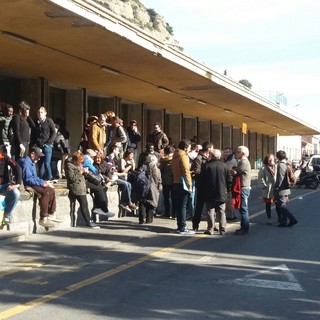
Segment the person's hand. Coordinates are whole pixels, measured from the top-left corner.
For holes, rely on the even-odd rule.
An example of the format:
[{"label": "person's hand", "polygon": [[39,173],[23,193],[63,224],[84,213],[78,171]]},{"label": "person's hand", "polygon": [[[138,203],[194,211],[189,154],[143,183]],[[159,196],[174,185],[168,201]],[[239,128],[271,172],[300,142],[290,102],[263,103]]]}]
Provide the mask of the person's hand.
[{"label": "person's hand", "polygon": [[10,191],[16,188],[19,188],[20,186],[20,184],[10,184],[12,185],[8,185],[7,190],[8,191]]},{"label": "person's hand", "polygon": [[50,181],[45,181],[44,186],[46,188],[54,188],[53,182],[52,184]]}]

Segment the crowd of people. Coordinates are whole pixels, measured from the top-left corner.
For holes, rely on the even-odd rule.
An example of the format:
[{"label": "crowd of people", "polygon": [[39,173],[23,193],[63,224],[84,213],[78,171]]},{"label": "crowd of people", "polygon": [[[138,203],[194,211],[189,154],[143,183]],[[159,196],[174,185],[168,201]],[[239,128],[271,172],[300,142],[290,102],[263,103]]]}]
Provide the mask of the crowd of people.
[{"label": "crowd of people", "polygon": [[[183,139],[175,146],[163,131],[159,122],[154,123],[154,130],[147,138],[145,149],[138,156],[138,146],[141,141],[141,137],[136,120],[131,120],[129,126],[125,128],[122,120],[111,111],[89,118],[76,151],[71,153],[69,142],[69,134],[62,120],[49,118],[44,107],[38,108],[36,120],[29,117],[30,106],[22,100],[15,115],[11,105],[6,105],[0,120],[1,149],[0,154],[0,193],[5,195],[6,208],[2,224],[10,224],[12,213],[20,197],[19,187],[23,184],[25,188],[33,190],[39,197],[40,211],[39,225],[48,228],[54,227],[54,222],[61,222],[56,213],[57,209],[54,184],[58,178],[66,178],[69,191],[69,198],[79,203],[82,217],[88,227],[97,228],[96,215],[112,218],[114,214],[108,208],[107,188],[116,184],[120,192],[120,208],[128,212],[138,212],[140,224],[153,222],[154,216],[159,215],[160,198],[163,194],[164,211],[160,216],[177,220],[177,233],[190,234],[197,232],[205,210],[207,221],[206,234],[211,235],[216,232],[222,235],[227,234],[227,220],[235,220],[237,208],[240,215],[240,229],[235,232],[236,236],[249,234],[249,201],[251,186],[251,167],[248,159],[249,151],[246,146],[238,146],[235,153],[229,145],[222,150],[214,148],[213,142],[207,141],[200,145],[195,136],[191,140]],[[271,204],[275,202],[278,216],[279,226],[292,226],[298,222],[286,206],[290,190],[286,177],[286,155],[284,151],[277,151],[278,165],[273,154],[265,156],[263,168],[259,171],[259,179],[263,186],[263,200],[266,205],[268,223],[272,224],[271,215]],[[88,191],[93,199],[93,207],[90,213],[87,197]],[[188,219],[192,221],[191,229],[187,227]]]}]

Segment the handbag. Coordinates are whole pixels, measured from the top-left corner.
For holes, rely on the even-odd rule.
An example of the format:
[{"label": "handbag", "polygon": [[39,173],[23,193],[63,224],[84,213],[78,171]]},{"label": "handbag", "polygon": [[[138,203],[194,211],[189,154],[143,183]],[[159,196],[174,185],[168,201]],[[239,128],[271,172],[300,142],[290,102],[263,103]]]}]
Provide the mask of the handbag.
[{"label": "handbag", "polygon": [[98,185],[97,186],[102,184],[103,180],[101,176],[102,175],[92,174],[94,173],[89,173],[86,177],[87,181],[94,184],[94,185]]}]

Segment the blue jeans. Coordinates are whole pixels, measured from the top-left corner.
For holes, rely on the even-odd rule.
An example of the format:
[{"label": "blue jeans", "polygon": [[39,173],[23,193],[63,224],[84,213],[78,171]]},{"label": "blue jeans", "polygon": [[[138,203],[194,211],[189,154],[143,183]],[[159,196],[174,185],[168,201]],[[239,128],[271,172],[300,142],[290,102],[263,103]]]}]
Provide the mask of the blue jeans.
[{"label": "blue jeans", "polygon": [[249,229],[249,214],[248,201],[250,194],[251,187],[244,187],[242,188],[241,189],[241,205],[239,209],[239,212],[241,216],[241,221],[240,225],[242,230],[248,231]]},{"label": "blue jeans", "polygon": [[116,184],[120,187],[121,193],[121,198],[120,200],[121,204],[130,204],[132,203],[131,198],[131,193],[132,187],[130,182],[121,179],[117,179],[116,182]]},{"label": "blue jeans", "polygon": [[0,194],[5,196],[5,204],[6,206],[5,211],[5,215],[6,217],[10,217],[20,198],[20,192],[18,188],[15,188],[10,191],[7,191],[8,183],[6,183],[1,185],[0,186]]},{"label": "blue jeans", "polygon": [[276,210],[278,215],[279,221],[280,224],[285,225],[287,222],[287,218],[291,222],[296,220],[292,213],[288,210],[287,205],[286,205],[289,200],[288,196],[286,195],[287,196],[282,196],[276,197]]},{"label": "blue jeans", "polygon": [[182,231],[186,228],[186,214],[187,204],[189,196],[188,192],[184,190],[182,184],[176,183],[173,186],[173,191],[174,201],[176,205],[177,213],[177,225],[179,230]]},{"label": "blue jeans", "polygon": [[44,157],[40,158],[40,159],[38,162],[39,167],[40,171],[40,177],[45,180],[52,180],[52,172],[51,165],[52,151],[53,147],[51,146],[47,146],[47,145],[42,148],[42,152],[44,153]]}]

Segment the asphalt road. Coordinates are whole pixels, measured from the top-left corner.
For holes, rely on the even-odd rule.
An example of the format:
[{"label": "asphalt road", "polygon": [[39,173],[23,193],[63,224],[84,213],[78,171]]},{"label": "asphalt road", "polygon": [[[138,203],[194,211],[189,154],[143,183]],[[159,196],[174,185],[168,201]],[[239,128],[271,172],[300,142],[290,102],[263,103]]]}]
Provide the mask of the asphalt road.
[{"label": "asphalt road", "polygon": [[[176,226],[176,221],[157,218],[152,225],[139,225],[135,216],[105,223],[101,229],[76,228],[33,235],[26,241],[1,247],[0,284],[0,319],[60,319],[74,319],[78,320],[95,319],[252,319],[292,320],[320,319],[320,261],[319,190],[294,189],[289,207],[299,221],[293,228],[278,228],[276,223],[272,226],[267,225],[259,188],[254,186],[250,199],[251,225],[250,233],[245,236],[236,236],[231,233],[238,228],[238,222],[229,224],[227,236],[216,235],[208,236],[202,233],[186,236],[171,232]],[[205,230],[206,222],[202,222],[201,227]],[[274,221],[276,215],[273,209]]]}]

